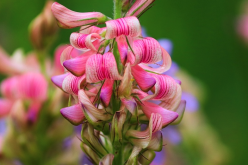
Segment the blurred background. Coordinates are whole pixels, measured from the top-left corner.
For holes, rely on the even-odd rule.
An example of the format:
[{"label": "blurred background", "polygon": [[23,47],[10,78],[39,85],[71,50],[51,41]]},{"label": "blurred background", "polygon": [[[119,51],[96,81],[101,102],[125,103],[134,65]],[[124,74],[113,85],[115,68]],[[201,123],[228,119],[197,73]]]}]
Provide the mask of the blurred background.
[{"label": "blurred background", "polygon": [[[156,0],[155,5],[148,12],[141,16],[141,24],[145,27],[148,34],[156,39],[165,38],[170,39],[173,43],[173,55],[172,59],[181,67],[202,83],[204,87],[205,97],[205,102],[201,106],[209,122],[219,135],[221,140],[230,150],[230,161],[229,165],[235,165],[248,163],[247,157],[248,149],[248,134],[247,130],[248,122],[248,88],[247,84],[248,80],[248,63],[248,47],[241,37],[237,33],[237,21],[242,13],[242,8],[243,0],[211,0],[205,1],[193,0],[187,1],[175,0],[171,1],[167,0]],[[18,48],[22,47],[26,53],[30,51],[32,47],[29,41],[28,34],[28,25],[41,11],[45,2],[44,0],[25,0],[21,1],[9,0],[0,0],[0,44],[10,55]],[[80,1],[74,0],[58,0],[58,2],[75,11],[87,12],[92,11],[99,11],[109,16],[112,16],[112,0],[94,0],[88,1],[84,0]],[[67,30],[61,29],[52,50],[59,44],[64,43],[69,43],[69,37],[71,32],[76,30]],[[207,136],[201,141],[208,141]]]}]

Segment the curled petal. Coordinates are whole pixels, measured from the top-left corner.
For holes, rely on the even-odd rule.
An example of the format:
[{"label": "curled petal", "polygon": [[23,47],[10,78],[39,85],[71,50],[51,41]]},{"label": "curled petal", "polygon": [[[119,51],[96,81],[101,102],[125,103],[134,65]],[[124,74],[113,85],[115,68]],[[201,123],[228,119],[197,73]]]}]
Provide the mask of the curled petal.
[{"label": "curled petal", "polygon": [[149,144],[151,140],[153,134],[162,129],[162,120],[163,120],[161,115],[157,113],[152,113],[150,117],[149,125],[147,129],[145,131],[129,130],[128,130],[126,134],[127,138],[129,138],[133,144],[139,147],[145,148],[148,147]]},{"label": "curled petal", "polygon": [[0,113],[0,118],[4,117],[9,114],[13,103],[9,100],[5,99],[0,99],[0,108],[1,106]]},{"label": "curled petal", "polygon": [[153,95],[150,95],[142,99],[144,101],[151,99],[167,100],[172,98],[175,97],[175,94],[176,96],[178,91],[179,93],[177,94],[181,96],[180,90],[177,89],[182,87],[171,77],[166,75],[162,75],[150,74],[152,76],[156,79],[156,83],[154,87],[155,89],[155,91]]},{"label": "curled petal", "polygon": [[161,47],[163,53],[162,54],[162,60],[163,58],[162,62],[163,61],[161,66],[157,68],[152,68],[147,65],[141,63],[141,64],[138,65],[140,66],[144,69],[148,71],[153,72],[160,74],[161,74],[170,69],[172,63],[171,58],[167,51],[163,48]]},{"label": "curled petal", "polygon": [[155,78],[154,78],[140,67],[140,66],[137,65],[132,67],[132,74],[140,88],[144,91],[147,91],[151,89],[156,83],[156,82]]},{"label": "curled petal", "polygon": [[134,55],[132,51],[129,51],[128,55],[128,59],[131,63],[132,65],[136,65],[140,63],[144,63],[149,64],[157,62],[162,60],[163,56],[163,53],[162,48],[158,42],[158,41],[150,37],[147,37],[141,40],[135,40],[132,47],[135,54]]},{"label": "curled petal", "polygon": [[101,89],[100,96],[100,98],[104,106],[107,107],[109,104],[111,99],[113,87],[114,81],[112,80],[106,79]]},{"label": "curled petal", "polygon": [[97,109],[92,103],[84,91],[85,90],[79,90],[78,94],[79,100],[79,101],[81,105],[84,110],[85,113],[86,111],[86,114],[84,113],[88,121],[89,120],[93,122],[96,122],[101,120],[104,121],[108,120],[111,116],[110,115],[105,113],[106,111],[102,109]]},{"label": "curled petal", "polygon": [[144,11],[148,8],[149,8],[149,4],[150,5],[156,0],[136,0],[135,2],[129,10],[126,15],[127,16],[139,16]]},{"label": "curled petal", "polygon": [[62,89],[66,92],[70,94],[78,95],[78,92],[81,87],[82,83],[83,85],[85,81],[85,75],[81,76],[82,77],[77,77],[71,74],[68,74],[65,78],[62,84]]},{"label": "curled petal", "polygon": [[141,26],[138,19],[136,17],[132,16],[132,17],[119,18],[119,19],[107,21],[106,24],[107,29],[106,32],[105,38],[108,39],[112,39],[117,37],[121,35],[129,36],[132,37],[136,37],[140,35],[141,33]]},{"label": "curled petal", "polygon": [[101,28],[94,26],[84,27],[84,26],[80,28],[80,33],[84,34],[88,34],[95,33],[101,34],[106,32],[106,27]]},{"label": "curled petal", "polygon": [[111,52],[107,52],[109,53],[106,53],[102,56],[101,54],[97,54],[93,55],[87,60],[86,67],[86,79],[88,83],[92,83],[100,81],[106,79],[116,80],[120,80],[121,78],[121,77],[118,72],[117,65],[114,57],[112,53]]},{"label": "curled petal", "polygon": [[96,12],[81,13],[70,10],[62,5],[56,2],[54,2],[51,8],[54,15],[57,20],[60,27],[65,28],[74,28],[80,26],[92,24],[96,24],[103,23],[109,19],[104,15],[102,13]]},{"label": "curled petal", "polygon": [[75,105],[68,107],[62,108],[60,111],[63,117],[65,117],[68,121],[74,125],[77,125],[82,124],[82,123],[85,118],[85,116],[82,109],[81,110],[81,106],[78,104],[76,105]]},{"label": "curled petal", "polygon": [[61,89],[62,89],[62,85],[65,78],[67,77],[68,73],[66,73],[61,75],[55,76],[54,75],[51,79],[51,80],[55,85]]},{"label": "curled petal", "polygon": [[101,36],[99,34],[95,33],[87,34],[77,33],[73,32],[75,33],[72,33],[70,37],[70,41],[71,45],[77,49],[82,49],[82,50],[86,49],[90,49],[96,52],[97,52],[97,45],[99,45],[99,39],[101,39]]},{"label": "curled petal", "polygon": [[86,52],[80,56],[67,60],[63,63],[63,66],[74,75],[77,76],[82,76],[85,72],[86,67],[86,63],[88,59],[93,53],[92,51],[87,51],[89,52]]},{"label": "curled petal", "polygon": [[151,117],[152,113],[157,113],[161,115],[163,120],[162,121],[162,126],[164,127],[174,121],[178,116],[179,115],[175,112],[165,109],[162,107],[156,104],[149,102],[145,101],[141,102],[144,104],[140,104],[141,108],[145,115],[149,118]]}]

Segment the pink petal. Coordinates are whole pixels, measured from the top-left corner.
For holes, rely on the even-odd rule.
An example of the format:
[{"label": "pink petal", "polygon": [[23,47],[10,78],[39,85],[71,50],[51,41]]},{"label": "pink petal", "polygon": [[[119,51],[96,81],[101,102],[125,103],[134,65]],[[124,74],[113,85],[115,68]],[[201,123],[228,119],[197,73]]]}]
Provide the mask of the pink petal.
[{"label": "pink petal", "polygon": [[86,65],[86,79],[88,83],[92,83],[104,80],[105,78],[104,70],[103,65],[103,58],[101,54],[95,54],[88,58]]},{"label": "pink petal", "polygon": [[133,55],[134,54],[130,51],[128,55],[129,61],[130,61],[132,65],[136,65],[140,63],[142,63],[151,64],[162,60],[163,54],[162,48],[161,47],[157,40],[154,39],[150,37],[147,37],[141,40],[135,40],[133,43],[133,47],[132,47],[135,54]]},{"label": "pink petal", "polygon": [[51,8],[54,15],[57,20],[60,27],[65,28],[74,28],[80,26],[91,24],[96,24],[103,23],[109,19],[104,15],[102,13],[96,12],[81,13],[70,10],[62,5],[56,2],[54,2]]},{"label": "pink petal", "polygon": [[75,105],[68,107],[62,108],[60,111],[63,117],[65,117],[68,121],[74,125],[77,125],[82,124],[82,123],[85,118],[85,116],[82,109],[81,110],[81,106],[78,104],[76,105]]},{"label": "pink petal", "polygon": [[85,75],[81,76],[82,77],[77,77],[71,74],[68,74],[65,78],[62,84],[62,89],[66,92],[70,94],[78,95],[78,91],[80,90],[81,86],[81,85],[85,83]]},{"label": "pink petal", "polygon": [[144,64],[139,64],[139,66],[148,71],[154,72],[160,74],[164,73],[165,71],[169,70],[169,67],[170,69],[172,63],[171,58],[167,51],[163,48],[161,47],[163,54],[162,52],[162,56],[163,62],[161,66],[157,68],[153,68],[148,66]]},{"label": "pink petal", "polygon": [[51,79],[52,82],[58,87],[62,89],[62,85],[64,80],[68,74],[69,73],[66,73],[61,75],[55,76],[54,75]]},{"label": "pink petal", "polygon": [[7,116],[10,112],[11,108],[13,104],[10,100],[4,99],[0,99],[0,108],[1,106],[0,113],[0,118]]},{"label": "pink petal", "polygon": [[157,113],[161,115],[163,120],[162,121],[162,126],[164,127],[174,121],[178,116],[178,114],[176,112],[170,111],[161,107],[162,106],[156,105],[156,104],[145,101],[141,102],[144,104],[140,104],[142,110],[147,117],[150,118],[152,113]]},{"label": "pink petal", "polygon": [[92,83],[104,80],[104,79],[119,80],[121,79],[121,77],[118,72],[117,65],[114,57],[112,53],[110,52],[108,52],[103,55],[99,54],[92,55],[87,61],[86,66],[86,79],[88,83]]},{"label": "pink petal", "polygon": [[15,76],[8,78],[2,81],[1,86],[1,92],[3,96],[9,99],[14,100],[18,99],[20,96],[20,91],[18,87],[19,78],[18,76]]},{"label": "pink petal", "polygon": [[96,46],[99,45],[99,39],[101,39],[101,36],[99,34],[95,33],[87,34],[77,33],[73,32],[75,33],[72,33],[70,37],[70,41],[71,45],[77,49],[82,50],[86,49],[90,49],[96,52],[97,52],[98,47]]},{"label": "pink petal", "polygon": [[20,92],[20,97],[23,99],[28,99],[30,100],[42,102],[46,100],[47,96],[48,84],[45,78],[42,74],[38,73],[27,73],[19,77],[18,88],[18,89]]},{"label": "pink petal", "polygon": [[[166,75],[162,75],[150,74],[152,76],[156,79],[156,83],[154,87],[155,89],[155,91],[153,95],[150,95],[143,99],[144,101],[152,99],[165,100],[173,98],[177,93],[178,92],[182,91],[177,89],[182,87],[171,77]],[[181,95],[180,92],[179,95]]]},{"label": "pink petal", "polygon": [[92,51],[89,51],[85,53],[78,57],[77,57],[67,60],[63,63],[64,67],[74,75],[77,76],[82,76],[85,72],[86,67],[86,63],[88,59],[93,53]]},{"label": "pink petal", "polygon": [[114,81],[112,80],[106,79],[102,87],[100,95],[100,98],[102,102],[105,107],[108,107],[109,104],[111,99]]},{"label": "pink petal", "polygon": [[72,52],[74,48],[71,46],[67,46],[63,51],[61,54],[60,59],[60,64],[63,66],[64,61],[68,60],[72,58],[71,55]]},{"label": "pink petal", "polygon": [[151,4],[156,0],[136,0],[135,2],[129,10],[126,15],[127,16],[138,16]]},{"label": "pink petal", "polygon": [[121,35],[129,36],[132,37],[136,37],[140,35],[141,33],[141,27],[138,19],[137,18],[132,16],[132,17],[119,18],[119,19],[107,21],[106,24],[107,29],[105,37],[107,39],[112,39],[117,37]]},{"label": "pink petal", "polygon": [[114,53],[108,52],[103,55],[103,68],[105,72],[105,78],[113,80],[121,80],[122,78],[119,74],[117,67],[117,66],[114,55],[112,54]]},{"label": "pink petal", "polygon": [[151,89],[156,83],[156,82],[155,78],[154,78],[140,67],[140,66],[137,65],[132,67],[132,74],[134,78],[139,86],[143,91],[147,91]]}]

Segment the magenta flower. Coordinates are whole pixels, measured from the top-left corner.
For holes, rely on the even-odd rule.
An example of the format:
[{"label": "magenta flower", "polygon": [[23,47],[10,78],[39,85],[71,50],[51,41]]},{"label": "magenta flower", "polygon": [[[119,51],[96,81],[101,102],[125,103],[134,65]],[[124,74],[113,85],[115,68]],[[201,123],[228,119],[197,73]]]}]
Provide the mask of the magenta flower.
[{"label": "magenta flower", "polygon": [[[54,3],[52,9],[56,18],[60,23],[70,28],[78,26],[91,25],[96,25],[96,23],[105,23],[106,27],[101,28],[94,26],[88,26],[82,27],[79,33],[71,33],[70,40],[71,45],[64,49],[61,58],[61,63],[63,63],[65,73],[52,78],[53,83],[67,93],[73,96],[73,101],[74,105],[61,109],[61,114],[70,122],[75,125],[82,124],[82,130],[81,134],[82,140],[82,148],[91,161],[96,164],[103,164],[107,162],[109,164],[115,164],[125,159],[128,164],[133,164],[136,156],[140,162],[148,161],[143,159],[141,153],[143,153],[152,160],[155,156],[154,151],[161,151],[162,147],[162,134],[160,130],[172,123],[176,124],[181,120],[185,107],[185,101],[181,99],[182,91],[180,82],[167,75],[163,75],[171,66],[171,58],[168,52],[160,45],[158,41],[150,37],[143,38],[141,35],[141,26],[137,17],[150,7],[153,1],[149,1],[137,0],[123,18],[119,18],[111,20],[102,19],[102,22],[89,22],[94,19],[86,17],[94,13],[79,13],[71,11],[58,3]],[[149,123],[145,131],[139,131],[140,124],[146,124]],[[82,52],[76,56],[71,53],[75,49],[80,50]],[[150,66],[161,61],[163,62],[157,67]],[[128,1],[123,2],[122,6],[130,5]],[[159,101],[159,104],[154,104],[153,101]],[[119,154],[123,152],[127,153]]]}]

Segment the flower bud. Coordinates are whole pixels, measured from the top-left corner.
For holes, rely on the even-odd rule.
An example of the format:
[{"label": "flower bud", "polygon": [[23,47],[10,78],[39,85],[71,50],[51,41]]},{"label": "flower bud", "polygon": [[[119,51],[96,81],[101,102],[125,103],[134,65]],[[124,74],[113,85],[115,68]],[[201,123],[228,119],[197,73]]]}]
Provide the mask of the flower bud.
[{"label": "flower bud", "polygon": [[56,25],[56,21],[51,11],[51,6],[53,2],[48,0],[43,10],[31,23],[29,29],[30,35],[30,39],[35,49],[42,50],[50,46],[51,42],[52,41],[53,41],[54,36],[56,33],[58,29],[58,26]]},{"label": "flower bud", "polygon": [[54,15],[58,22],[58,25],[63,28],[67,28],[66,29],[78,27],[78,26],[91,25],[103,23],[109,19],[108,17],[99,12],[92,12],[82,13],[73,11],[56,2],[55,1],[52,5],[51,9]]}]

